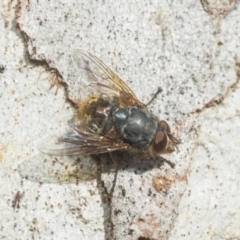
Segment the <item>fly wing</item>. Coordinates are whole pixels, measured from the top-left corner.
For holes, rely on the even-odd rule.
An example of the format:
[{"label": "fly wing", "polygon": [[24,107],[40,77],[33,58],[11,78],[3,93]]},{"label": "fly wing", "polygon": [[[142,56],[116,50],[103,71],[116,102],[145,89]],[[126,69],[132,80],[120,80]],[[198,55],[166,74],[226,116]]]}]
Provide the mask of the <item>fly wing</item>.
[{"label": "fly wing", "polygon": [[[78,103],[82,102],[86,98],[97,93],[98,93],[116,96],[120,99],[120,105],[123,107],[128,107],[135,106],[139,108],[143,108],[146,106],[141,102],[139,101],[131,89],[108,67],[100,60],[98,58],[87,52],[79,50],[75,50],[72,56],[72,63],[75,67],[74,76],[76,80],[75,85],[77,84],[82,86],[82,91],[77,92],[74,94]],[[75,90],[80,87],[75,86]]]},{"label": "fly wing", "polygon": [[119,139],[114,131],[109,133],[107,136],[101,136],[96,133],[92,130],[88,128],[88,131],[81,131],[79,127],[75,126],[72,122],[70,124],[63,133],[54,134],[45,138],[41,141],[44,143],[39,146],[39,150],[44,153],[51,155],[58,156],[86,155],[95,154],[99,154],[124,149],[126,149],[130,146]]},{"label": "fly wing", "polygon": [[[107,136],[100,136],[90,128],[87,132],[79,130],[80,125],[76,126],[73,121],[70,121],[69,125],[61,128],[55,133],[50,134],[42,139],[37,143],[38,149],[42,152],[31,159],[23,162],[18,166],[18,171],[21,176],[29,180],[36,182],[59,183],[77,183],[92,180],[97,178],[97,167],[96,163],[91,161],[87,155],[98,154],[115,151],[121,149],[127,149],[129,145],[119,140],[116,131],[110,131]],[[47,155],[53,155],[56,157],[49,156]],[[80,157],[85,154],[85,157]]]}]

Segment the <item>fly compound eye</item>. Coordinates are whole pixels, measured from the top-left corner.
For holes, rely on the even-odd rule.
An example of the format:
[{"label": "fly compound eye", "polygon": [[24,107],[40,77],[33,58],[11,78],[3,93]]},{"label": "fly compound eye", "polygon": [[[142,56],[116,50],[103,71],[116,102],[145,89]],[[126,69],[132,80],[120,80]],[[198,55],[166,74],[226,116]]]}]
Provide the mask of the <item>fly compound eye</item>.
[{"label": "fly compound eye", "polygon": [[169,126],[166,121],[160,121],[159,126],[160,124],[160,126],[165,132],[170,133],[171,131]]},{"label": "fly compound eye", "polygon": [[167,135],[162,131],[158,131],[155,137],[153,144],[153,148],[154,152],[159,153],[163,151],[166,147],[167,143]]}]

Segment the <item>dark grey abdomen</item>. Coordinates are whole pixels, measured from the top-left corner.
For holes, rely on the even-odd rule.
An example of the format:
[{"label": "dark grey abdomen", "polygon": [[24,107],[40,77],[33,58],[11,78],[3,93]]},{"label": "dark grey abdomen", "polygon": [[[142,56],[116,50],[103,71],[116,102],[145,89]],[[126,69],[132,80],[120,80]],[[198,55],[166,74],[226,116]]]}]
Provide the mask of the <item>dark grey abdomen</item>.
[{"label": "dark grey abdomen", "polygon": [[158,122],[156,118],[146,110],[137,108],[121,108],[114,111],[113,115],[114,123],[121,136],[123,140],[131,145],[136,148],[148,148],[148,147],[152,141],[154,136],[155,136],[158,125]]}]

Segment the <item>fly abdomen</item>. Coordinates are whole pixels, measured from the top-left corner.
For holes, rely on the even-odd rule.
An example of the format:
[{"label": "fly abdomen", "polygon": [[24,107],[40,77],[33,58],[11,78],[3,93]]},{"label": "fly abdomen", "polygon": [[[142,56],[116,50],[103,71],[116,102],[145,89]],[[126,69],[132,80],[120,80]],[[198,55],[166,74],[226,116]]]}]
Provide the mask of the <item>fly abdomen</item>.
[{"label": "fly abdomen", "polygon": [[83,103],[79,108],[77,114],[74,119],[74,124],[79,127],[80,131],[89,131],[89,129],[94,132],[98,135],[104,135],[109,132],[113,125],[112,113],[119,105],[118,99],[114,97],[94,96],[92,96]]},{"label": "fly abdomen", "polygon": [[127,143],[133,146],[132,147],[140,149],[142,148],[144,149],[148,148],[154,137],[156,133],[158,125],[158,122],[156,118],[146,110],[137,108],[121,108],[116,110],[113,114],[113,118],[114,122],[116,128],[120,134],[122,139]]}]

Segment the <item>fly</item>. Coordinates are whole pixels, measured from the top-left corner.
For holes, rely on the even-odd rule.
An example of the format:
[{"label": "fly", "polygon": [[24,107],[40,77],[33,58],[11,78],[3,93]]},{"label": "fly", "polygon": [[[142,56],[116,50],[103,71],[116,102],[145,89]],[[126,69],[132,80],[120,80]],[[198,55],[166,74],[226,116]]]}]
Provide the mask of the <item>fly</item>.
[{"label": "fly", "polygon": [[173,135],[167,122],[159,119],[148,110],[145,104],[138,100],[133,92],[124,81],[121,80],[115,73],[96,57],[87,52],[76,50],[72,57],[73,61],[77,66],[78,70],[88,83],[88,87],[84,91],[89,92],[88,98],[78,104],[78,109],[76,114],[70,122],[68,129],[65,133],[47,143],[39,149],[43,152],[52,155],[57,155],[61,156],[68,155],[84,155],[110,153],[119,150],[129,150],[133,149],[150,154],[150,156],[155,157],[165,153],[173,152],[180,140]]}]

